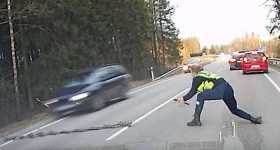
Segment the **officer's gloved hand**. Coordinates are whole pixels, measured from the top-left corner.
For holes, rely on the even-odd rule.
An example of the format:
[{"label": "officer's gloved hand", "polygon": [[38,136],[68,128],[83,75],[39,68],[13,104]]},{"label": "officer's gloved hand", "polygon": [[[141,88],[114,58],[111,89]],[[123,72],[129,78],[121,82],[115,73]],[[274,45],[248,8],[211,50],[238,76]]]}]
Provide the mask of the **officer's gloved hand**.
[{"label": "officer's gloved hand", "polygon": [[179,98],[173,100],[175,101],[179,104],[181,105],[184,104],[189,105],[189,103],[188,103],[185,101],[184,101],[183,97],[179,97]]}]

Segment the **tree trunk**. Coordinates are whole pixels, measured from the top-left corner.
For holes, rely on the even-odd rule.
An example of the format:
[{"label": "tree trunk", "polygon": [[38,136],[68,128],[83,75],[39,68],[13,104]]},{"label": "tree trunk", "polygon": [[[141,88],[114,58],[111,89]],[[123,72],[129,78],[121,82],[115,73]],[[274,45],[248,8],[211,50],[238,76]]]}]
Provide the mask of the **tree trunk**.
[{"label": "tree trunk", "polygon": [[120,44],[118,33],[115,29],[113,25],[112,26],[113,35],[112,39],[113,43],[114,51],[117,52],[117,58],[119,63],[122,64],[122,52],[120,46],[119,42]]},{"label": "tree trunk", "polygon": [[11,5],[11,1],[9,0],[7,0],[8,13],[8,17],[10,32],[10,37],[12,56],[13,72],[14,85],[16,100],[16,110],[18,114],[20,111],[19,93],[18,82],[17,68],[16,57],[15,43],[13,27],[12,18]]},{"label": "tree trunk", "polygon": [[163,56],[161,57],[163,57],[162,60],[163,67],[165,67],[166,63],[165,52],[166,52],[165,41],[163,27],[162,19],[163,15],[162,17],[162,13],[160,10],[159,14],[160,28],[161,32],[160,30],[161,34],[161,46],[162,54]]},{"label": "tree trunk", "polygon": [[156,15],[155,0],[151,0],[150,3],[151,1],[152,17],[153,33],[153,43],[154,55],[154,59],[155,67],[158,67],[158,38],[157,36],[158,30],[157,28]]}]

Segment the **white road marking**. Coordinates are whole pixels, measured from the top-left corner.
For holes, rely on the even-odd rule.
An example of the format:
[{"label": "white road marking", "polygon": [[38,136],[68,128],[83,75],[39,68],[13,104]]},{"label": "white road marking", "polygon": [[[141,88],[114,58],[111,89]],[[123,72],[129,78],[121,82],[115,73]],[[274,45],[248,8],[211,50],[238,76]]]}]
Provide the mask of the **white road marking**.
[{"label": "white road marking", "polygon": [[69,117],[65,117],[63,118],[62,118],[53,122],[50,123],[39,128],[39,130],[41,130],[48,127],[56,124],[68,118]]},{"label": "white road marking", "polygon": [[263,75],[272,83],[272,84],[276,89],[279,93],[280,92],[280,88],[270,77],[266,74]]},{"label": "white road marking", "polygon": [[[24,134],[22,135],[25,136],[26,136],[32,133],[34,133],[38,131],[53,125],[58,123],[68,118],[66,117],[64,118],[62,118],[53,122],[47,124],[38,128],[39,129],[35,129]],[[13,140],[9,140],[11,141],[8,141],[0,145],[0,148],[5,146],[15,141]]]},{"label": "white road marking", "polygon": [[14,142],[14,140],[10,140],[10,141],[4,143],[0,145],[0,148],[5,146],[13,142]]},{"label": "white road marking", "polygon": [[40,127],[37,129],[31,131],[24,134],[23,136],[26,136],[32,133],[34,133],[38,131],[53,125],[58,123],[66,119],[67,117],[63,118],[62,118],[53,122],[50,123]]},{"label": "white road marking", "polygon": [[233,132],[232,130],[233,134],[232,136],[235,137],[236,135],[236,125],[234,120],[232,120],[232,126]]},{"label": "white road marking", "polygon": [[23,136],[27,136],[28,135],[36,132],[40,130],[38,129],[34,129],[36,130],[33,130],[24,134],[23,135]]},{"label": "white road marking", "polygon": [[[163,107],[171,101],[179,96],[185,92],[189,90],[189,89],[190,88],[186,89],[180,92],[174,96],[158,106],[146,113],[145,114],[134,121],[133,120],[132,125],[134,125],[147,117],[150,116],[150,115]],[[125,127],[121,129],[106,139],[106,141],[109,141],[116,137],[128,129],[130,127]]]},{"label": "white road marking", "polygon": [[222,143],[222,132],[220,130],[219,135],[219,142]]},{"label": "white road marking", "polygon": [[106,139],[105,141],[109,141],[121,134],[123,132],[127,130],[128,128],[129,127],[125,127],[121,129]]}]

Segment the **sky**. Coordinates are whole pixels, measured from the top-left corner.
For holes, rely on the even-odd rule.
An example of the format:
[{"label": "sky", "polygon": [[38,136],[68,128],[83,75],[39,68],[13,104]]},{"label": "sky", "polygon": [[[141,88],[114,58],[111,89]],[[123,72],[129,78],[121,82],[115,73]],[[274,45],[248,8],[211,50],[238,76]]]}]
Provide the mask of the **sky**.
[{"label": "sky", "polygon": [[198,37],[202,46],[209,46],[212,44],[227,44],[231,42],[234,38],[241,37],[247,33],[254,33],[264,39],[270,39],[271,37],[265,27],[268,23],[267,16],[270,8],[265,7],[264,4],[265,0],[170,0],[171,4],[175,7],[175,14],[173,19],[176,25],[180,32],[180,38],[185,38],[189,37],[194,36]]}]

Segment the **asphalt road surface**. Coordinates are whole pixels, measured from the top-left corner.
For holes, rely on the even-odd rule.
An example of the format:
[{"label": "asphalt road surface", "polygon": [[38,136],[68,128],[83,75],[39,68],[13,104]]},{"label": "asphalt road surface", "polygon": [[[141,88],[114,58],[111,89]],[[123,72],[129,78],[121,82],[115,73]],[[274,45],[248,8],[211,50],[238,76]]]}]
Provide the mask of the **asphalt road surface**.
[{"label": "asphalt road surface", "polygon": [[202,115],[202,127],[187,127],[186,123],[191,120],[193,115],[196,97],[192,98],[189,106],[179,106],[172,101],[174,97],[181,96],[187,92],[191,85],[191,76],[188,74],[180,74],[152,83],[133,89],[130,93],[130,99],[109,106],[97,112],[70,116],[40,127],[29,129],[32,133],[67,130],[87,128],[93,126],[114,123],[121,121],[133,121],[133,126],[129,127],[86,132],[82,133],[75,133],[64,135],[58,135],[32,139],[27,139],[5,142],[0,142],[0,150],[32,150],[65,149],[137,149],[141,150],[145,149],[191,149],[217,149],[262,150],[280,150],[280,120],[278,116],[280,113],[280,73],[270,68],[270,73],[266,74],[256,74],[242,75],[241,71],[230,71],[225,59],[220,58],[215,62],[209,64],[205,69],[222,75],[234,88],[239,107],[254,115],[261,115],[265,124],[259,125],[254,125],[231,114],[222,101],[216,101],[206,102]]}]

